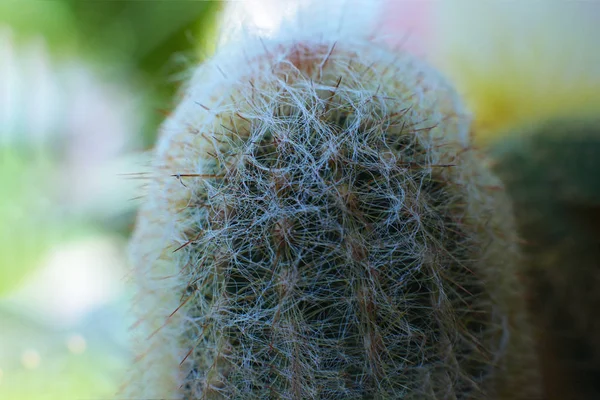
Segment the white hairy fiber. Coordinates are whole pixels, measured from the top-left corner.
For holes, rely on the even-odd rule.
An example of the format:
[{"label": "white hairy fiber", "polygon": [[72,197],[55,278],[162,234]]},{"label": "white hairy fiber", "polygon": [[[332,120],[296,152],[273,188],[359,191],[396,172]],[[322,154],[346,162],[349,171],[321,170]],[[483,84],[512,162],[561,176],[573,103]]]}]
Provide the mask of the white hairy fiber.
[{"label": "white hairy fiber", "polygon": [[519,284],[514,271],[518,262],[510,208],[497,181],[482,168],[469,143],[469,118],[451,86],[435,71],[406,53],[388,48],[370,18],[375,2],[341,9],[333,21],[311,6],[297,11],[270,33],[247,29],[224,40],[214,57],[196,71],[182,100],[161,129],[146,201],[140,212],[131,250],[138,293],[138,360],[125,392],[134,398],[366,398],[436,399],[530,398],[539,390]]}]

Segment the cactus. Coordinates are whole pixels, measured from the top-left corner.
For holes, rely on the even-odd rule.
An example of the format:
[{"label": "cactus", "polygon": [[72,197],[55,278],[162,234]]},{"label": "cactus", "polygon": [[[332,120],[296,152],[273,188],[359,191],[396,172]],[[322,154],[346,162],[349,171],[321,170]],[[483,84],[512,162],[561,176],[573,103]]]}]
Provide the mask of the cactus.
[{"label": "cactus", "polygon": [[527,274],[529,282],[532,312],[539,331],[546,386],[549,398],[563,398],[594,399],[600,396],[599,379],[600,375],[600,319],[597,315],[600,304],[597,288],[600,281],[600,248],[600,182],[597,178],[600,173],[600,119],[567,119],[563,118],[537,123],[525,128],[492,147],[490,151],[495,163],[495,170],[504,181],[514,201],[519,230],[526,243],[523,247],[527,258]]},{"label": "cactus", "polygon": [[197,70],[181,103],[165,123],[157,147],[148,193],[139,215],[131,251],[135,268],[138,358],[124,392],[134,398],[237,399],[255,398],[530,399],[539,396],[538,370],[517,272],[520,262],[511,207],[499,181],[486,169],[469,142],[469,118],[451,86],[433,70],[405,53],[391,50],[375,38],[332,37],[306,32],[293,36],[245,40],[240,49],[232,42]]}]

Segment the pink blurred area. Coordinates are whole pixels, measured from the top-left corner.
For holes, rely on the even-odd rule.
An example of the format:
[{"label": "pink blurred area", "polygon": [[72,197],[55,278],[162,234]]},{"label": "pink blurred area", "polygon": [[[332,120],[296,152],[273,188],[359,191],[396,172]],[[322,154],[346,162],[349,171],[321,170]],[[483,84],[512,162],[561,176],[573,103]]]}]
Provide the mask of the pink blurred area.
[{"label": "pink blurred area", "polygon": [[433,7],[431,1],[425,0],[386,0],[382,14],[382,30],[390,43],[394,46],[399,46],[418,55],[424,55],[432,39],[432,13]]}]

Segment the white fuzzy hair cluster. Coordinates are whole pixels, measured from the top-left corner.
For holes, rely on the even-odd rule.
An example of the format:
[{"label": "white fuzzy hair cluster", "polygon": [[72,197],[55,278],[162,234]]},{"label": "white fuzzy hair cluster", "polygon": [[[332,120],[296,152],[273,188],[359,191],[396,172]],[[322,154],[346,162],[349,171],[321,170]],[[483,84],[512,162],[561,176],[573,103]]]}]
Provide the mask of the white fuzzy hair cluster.
[{"label": "white fuzzy hair cluster", "polygon": [[[469,145],[469,119],[451,86],[432,69],[403,52],[389,49],[368,24],[350,23],[355,17],[341,17],[339,28],[330,30],[308,21],[314,16],[304,9],[273,35],[228,39],[213,58],[197,70],[182,101],[163,126],[155,156],[152,181],[138,219],[131,252],[135,268],[138,358],[125,392],[134,398],[337,399],[345,398],[456,399],[527,398],[537,394],[537,381],[519,284],[514,273],[518,263],[510,208],[497,181],[484,169]],[[348,7],[348,15],[360,13],[360,9]]]}]

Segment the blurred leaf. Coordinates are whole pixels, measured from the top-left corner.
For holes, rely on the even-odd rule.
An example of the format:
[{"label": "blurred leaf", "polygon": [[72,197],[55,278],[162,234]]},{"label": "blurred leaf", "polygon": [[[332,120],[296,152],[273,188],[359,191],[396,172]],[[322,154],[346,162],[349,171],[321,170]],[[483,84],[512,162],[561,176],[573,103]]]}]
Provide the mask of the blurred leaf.
[{"label": "blurred leaf", "polygon": [[2,0],[0,3],[0,25],[9,25],[17,34],[17,36],[25,36],[40,35],[44,37],[46,41],[52,44],[55,49],[64,49],[72,47],[76,40],[76,35],[72,34],[76,31],[72,13],[67,5],[60,1],[41,1],[19,0]]},{"label": "blurred leaf", "polygon": [[83,38],[81,51],[100,64],[114,68],[115,64],[128,69],[132,78],[142,83],[147,90],[140,95],[146,99],[148,111],[146,123],[142,130],[145,149],[155,143],[157,128],[166,113],[174,104],[173,97],[181,81],[185,79],[185,72],[213,49],[213,39],[217,16],[224,2],[218,1],[158,1],[149,3],[141,1],[90,1],[66,0],[78,22],[79,36]]},{"label": "blurred leaf", "polygon": [[56,171],[55,162],[43,156],[35,156],[21,149],[0,148],[0,295],[16,286],[34,269],[38,266],[46,251],[76,231],[74,221],[64,221],[52,195],[53,182],[52,173]]},{"label": "blurred leaf", "polygon": [[35,190],[37,179],[29,168],[27,160],[13,151],[6,149],[0,153],[0,290],[0,294],[14,286],[35,267],[39,260],[40,256],[48,246],[47,241],[43,238],[46,234],[36,220],[37,206],[33,203],[39,203],[39,194]]}]

